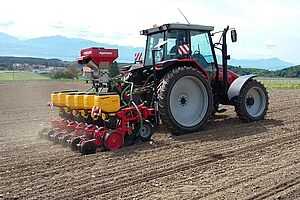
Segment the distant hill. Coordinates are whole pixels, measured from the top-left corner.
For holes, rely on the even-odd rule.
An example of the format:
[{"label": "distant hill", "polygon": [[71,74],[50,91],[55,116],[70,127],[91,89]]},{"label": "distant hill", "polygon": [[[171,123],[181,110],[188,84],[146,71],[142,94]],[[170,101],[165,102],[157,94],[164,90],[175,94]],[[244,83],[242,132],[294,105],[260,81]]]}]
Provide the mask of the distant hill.
[{"label": "distant hill", "polygon": [[245,68],[258,68],[270,70],[276,70],[292,66],[293,64],[283,61],[277,58],[271,58],[267,59],[263,59],[247,60],[243,60],[233,59],[229,61],[229,65],[230,64],[234,66],[241,66]]},{"label": "distant hill", "polygon": [[22,41],[17,38],[14,37],[7,34],[3,33],[0,32],[0,42],[7,43],[22,43]]},{"label": "distant hill", "polygon": [[[113,45],[105,43],[99,43],[94,41],[76,38],[69,38],[61,36],[57,36],[43,37],[26,40],[24,41],[12,36],[0,32],[0,55],[3,56],[31,57],[48,58],[55,58],[66,61],[75,61],[79,55],[81,49],[91,47],[96,47],[115,48],[119,50],[119,55],[118,62],[134,62],[134,54],[138,52],[144,52],[144,48],[140,47],[125,46]],[[229,60],[229,64],[235,66],[240,66],[244,68],[256,68],[272,70],[276,70],[281,69],[294,65],[276,58],[270,58],[268,59],[259,59],[251,60],[233,59]],[[220,56],[218,56],[218,61],[221,61]]]},{"label": "distant hill", "polygon": [[[283,61],[277,58],[259,59],[235,59],[233,58],[228,61],[228,64],[234,66],[238,67],[240,66],[243,68],[254,68],[270,70],[277,70],[293,66],[293,64]],[[222,61],[221,56],[217,56],[218,61],[221,65]]]}]

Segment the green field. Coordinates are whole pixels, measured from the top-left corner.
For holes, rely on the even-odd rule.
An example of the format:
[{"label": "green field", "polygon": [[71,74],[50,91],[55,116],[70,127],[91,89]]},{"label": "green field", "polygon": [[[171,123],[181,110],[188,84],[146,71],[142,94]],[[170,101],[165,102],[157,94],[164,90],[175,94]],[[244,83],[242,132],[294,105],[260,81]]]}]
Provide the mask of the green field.
[{"label": "green field", "polygon": [[44,80],[50,80],[50,78],[42,75],[27,71],[0,71],[0,81],[27,81]]},{"label": "green field", "polygon": [[257,79],[263,83],[268,89],[300,89],[300,79],[298,78],[268,78],[258,77]]}]

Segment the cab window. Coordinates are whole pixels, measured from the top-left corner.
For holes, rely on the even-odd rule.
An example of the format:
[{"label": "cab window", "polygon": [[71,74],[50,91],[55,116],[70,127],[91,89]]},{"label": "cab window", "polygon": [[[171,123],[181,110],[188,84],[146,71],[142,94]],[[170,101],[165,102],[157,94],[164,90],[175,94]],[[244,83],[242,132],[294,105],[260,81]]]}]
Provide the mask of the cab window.
[{"label": "cab window", "polygon": [[207,32],[191,31],[191,45],[192,57],[199,58],[197,57],[201,57],[208,63],[213,63],[214,61],[213,57],[210,43],[208,34]]},{"label": "cab window", "polygon": [[207,71],[211,79],[213,77],[213,74],[217,73],[216,72],[216,68],[210,42],[209,33],[205,32],[197,31],[190,31],[191,41],[191,57],[202,67]]},{"label": "cab window", "polygon": [[[173,59],[178,58],[179,54],[178,49],[179,46],[186,44],[188,44],[186,30],[169,30],[166,34],[166,38],[167,40],[165,56],[164,60]],[[188,53],[189,55],[189,52]]]},{"label": "cab window", "polygon": [[[152,64],[152,54],[151,52],[154,47],[154,46],[163,41],[164,41],[164,34],[162,33],[159,33],[155,34],[148,36],[146,49],[145,58],[145,66],[153,65]],[[162,58],[162,53],[157,52],[156,57],[155,56],[156,61],[160,61]]]}]

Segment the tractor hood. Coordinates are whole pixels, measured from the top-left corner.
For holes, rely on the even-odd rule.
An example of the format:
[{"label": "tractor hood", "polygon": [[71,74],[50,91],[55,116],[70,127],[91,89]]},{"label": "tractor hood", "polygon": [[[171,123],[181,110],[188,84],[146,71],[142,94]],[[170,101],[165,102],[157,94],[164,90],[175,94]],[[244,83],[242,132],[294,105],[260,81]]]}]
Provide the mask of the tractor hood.
[{"label": "tractor hood", "polygon": [[[239,77],[239,75],[238,75],[232,71],[231,70],[227,70],[228,74],[227,75],[227,81],[228,85],[232,85],[231,84],[235,79]],[[222,66],[218,66],[219,73],[219,77],[218,78],[221,83],[223,79],[223,68]]]}]

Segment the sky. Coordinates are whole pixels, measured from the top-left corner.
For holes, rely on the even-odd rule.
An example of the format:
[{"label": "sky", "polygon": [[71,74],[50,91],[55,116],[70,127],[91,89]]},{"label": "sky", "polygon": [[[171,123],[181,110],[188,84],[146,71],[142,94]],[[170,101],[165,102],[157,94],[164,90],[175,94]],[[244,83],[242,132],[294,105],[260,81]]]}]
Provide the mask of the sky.
[{"label": "sky", "polygon": [[238,36],[238,42],[228,44],[228,50],[232,57],[238,59],[256,59],[277,57],[285,61],[295,64],[300,64],[300,1],[294,0],[184,0],[126,0],[90,0],[86,1],[72,0],[11,0],[1,2],[0,23],[0,32],[12,35],[22,39],[27,39],[46,36],[60,35],[73,38],[80,38],[92,40],[97,42],[124,45],[128,45],[136,47],[144,47],[146,38],[139,35],[139,30],[150,28],[154,25],[158,25],[175,22],[186,23],[185,19],[176,8],[180,8],[185,15],[192,24],[197,24],[214,26],[216,31],[221,30],[228,25],[236,28]]}]

